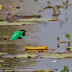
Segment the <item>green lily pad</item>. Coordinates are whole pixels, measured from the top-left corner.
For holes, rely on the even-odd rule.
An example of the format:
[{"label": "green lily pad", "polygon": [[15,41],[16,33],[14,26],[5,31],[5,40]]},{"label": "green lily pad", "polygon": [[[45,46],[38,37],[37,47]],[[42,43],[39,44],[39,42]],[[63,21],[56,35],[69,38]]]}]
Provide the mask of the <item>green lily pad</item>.
[{"label": "green lily pad", "polygon": [[19,58],[23,58],[34,57],[39,56],[36,54],[19,54],[19,55],[15,57]]},{"label": "green lily pad", "polygon": [[45,54],[41,57],[53,58],[61,58],[59,59],[63,58],[67,57],[69,57],[67,56],[72,57],[72,54],[60,54],[54,53],[56,54]]}]

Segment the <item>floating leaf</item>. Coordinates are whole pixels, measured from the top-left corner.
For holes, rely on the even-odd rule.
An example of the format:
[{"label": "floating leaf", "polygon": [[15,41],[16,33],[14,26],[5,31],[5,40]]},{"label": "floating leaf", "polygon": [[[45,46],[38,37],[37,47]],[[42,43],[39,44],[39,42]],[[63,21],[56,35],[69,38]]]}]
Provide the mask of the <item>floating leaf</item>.
[{"label": "floating leaf", "polygon": [[11,22],[11,23],[4,21],[2,21],[1,20],[0,25],[21,25],[26,24],[24,25],[31,24],[35,24],[35,22],[25,22],[24,20],[24,23],[21,19],[22,22],[17,21],[19,22]]},{"label": "floating leaf", "polygon": [[23,57],[22,58],[34,57],[39,56],[36,54],[19,54],[19,55],[15,57],[19,58]]},{"label": "floating leaf", "polygon": [[36,14],[33,14],[31,15],[36,16]]},{"label": "floating leaf", "polygon": [[44,18],[34,18],[30,19],[17,19],[19,20],[16,20],[21,22],[22,20],[22,22],[25,21],[58,21],[58,19],[54,19]]},{"label": "floating leaf", "polygon": [[43,12],[43,10],[41,10],[37,12],[37,14],[41,12]]},{"label": "floating leaf", "polygon": [[70,37],[71,35],[67,33],[65,33],[66,39],[67,37],[69,41],[70,39]]},{"label": "floating leaf", "polygon": [[60,54],[54,53],[56,54],[44,54],[42,57],[54,58],[61,58],[61,59],[69,56],[72,57],[72,54]]}]

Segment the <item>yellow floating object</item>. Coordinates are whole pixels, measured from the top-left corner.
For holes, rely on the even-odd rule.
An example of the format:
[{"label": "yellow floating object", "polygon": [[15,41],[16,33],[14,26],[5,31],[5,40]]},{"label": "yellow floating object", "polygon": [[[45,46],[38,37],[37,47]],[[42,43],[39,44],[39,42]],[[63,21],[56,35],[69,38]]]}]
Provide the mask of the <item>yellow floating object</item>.
[{"label": "yellow floating object", "polygon": [[2,9],[2,5],[0,5],[0,11]]},{"label": "yellow floating object", "polygon": [[31,47],[25,46],[25,49],[28,50],[47,50],[48,46],[44,46],[36,47]]}]

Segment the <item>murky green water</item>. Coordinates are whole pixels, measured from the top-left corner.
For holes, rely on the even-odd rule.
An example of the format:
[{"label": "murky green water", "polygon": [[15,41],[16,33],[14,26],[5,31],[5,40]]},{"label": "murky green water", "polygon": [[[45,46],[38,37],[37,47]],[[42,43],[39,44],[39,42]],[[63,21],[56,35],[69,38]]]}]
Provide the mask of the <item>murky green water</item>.
[{"label": "murky green water", "polygon": [[[24,47],[27,46],[40,46],[47,45],[48,47],[48,49],[56,49],[56,51],[50,53],[58,52],[66,52],[66,48],[64,48],[68,45],[64,43],[65,44],[59,44],[60,46],[60,48],[57,47],[58,42],[57,41],[57,36],[59,36],[61,41],[65,40],[65,37],[64,32],[69,33],[71,36],[71,41],[72,39],[72,13],[71,15],[72,11],[72,1],[70,0],[69,2],[68,9],[66,10],[61,8],[60,11],[61,11],[61,15],[58,16],[59,20],[60,21],[49,21],[43,22],[43,21],[39,23],[32,25],[15,26],[0,26],[0,51],[7,53],[8,53],[7,57],[8,55],[10,56],[18,54],[24,54],[29,52],[26,52]],[[2,64],[2,66],[6,68],[5,71],[8,72],[12,71],[16,65],[17,67],[18,65],[17,70],[18,72],[25,71],[35,71],[45,69],[49,69],[53,70],[54,69],[59,69],[54,72],[60,72],[63,68],[64,66],[68,66],[69,72],[71,72],[72,70],[72,63],[71,65],[72,59],[57,59],[41,58],[38,57],[34,58],[23,58],[17,59],[19,58],[12,58],[14,59],[8,58],[0,57],[1,60],[4,60],[4,62],[0,64]],[[10,39],[12,36],[13,35],[8,35],[8,31],[9,32],[12,34],[14,31],[21,30],[21,29],[25,29],[27,31],[26,36],[25,38],[20,40],[18,39],[14,41],[10,41]],[[52,13],[53,15],[53,13],[52,9],[48,9],[44,11],[44,18],[53,18]],[[63,3],[67,1],[63,0],[65,1],[57,0],[53,0],[55,1],[51,1],[51,5],[53,6],[57,5],[61,5],[66,6]],[[47,1],[49,0],[41,1],[44,3],[44,7],[46,7],[48,5],[46,1]],[[43,53],[34,52],[30,52],[28,53],[33,53],[41,55],[45,54]],[[22,2],[21,6],[23,10],[21,11],[22,13],[20,14],[24,13],[23,5],[24,5]],[[31,8],[27,7],[32,10],[34,9],[32,8]],[[29,12],[30,10],[28,11],[28,9],[26,13]],[[54,62],[52,61],[56,60],[56,62]],[[4,39],[6,38],[7,40]],[[27,1],[26,3],[28,3]],[[26,6],[25,8],[27,8]],[[47,52],[49,53],[51,52]]]}]

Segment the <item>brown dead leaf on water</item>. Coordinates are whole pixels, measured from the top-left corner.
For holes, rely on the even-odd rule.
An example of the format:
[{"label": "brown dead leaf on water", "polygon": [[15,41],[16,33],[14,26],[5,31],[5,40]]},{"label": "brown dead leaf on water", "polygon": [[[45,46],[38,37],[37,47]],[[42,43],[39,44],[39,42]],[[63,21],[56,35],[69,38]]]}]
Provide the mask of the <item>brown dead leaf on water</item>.
[{"label": "brown dead leaf on water", "polygon": [[54,8],[52,6],[48,6],[43,9]]}]

